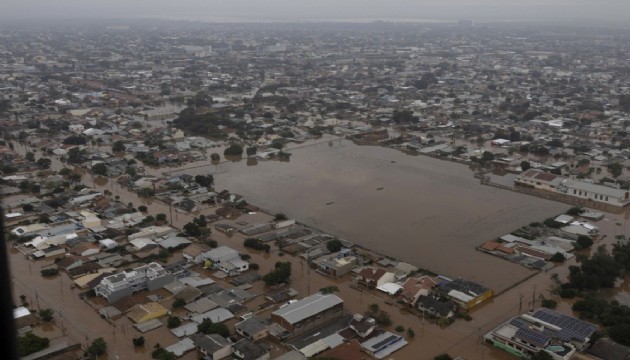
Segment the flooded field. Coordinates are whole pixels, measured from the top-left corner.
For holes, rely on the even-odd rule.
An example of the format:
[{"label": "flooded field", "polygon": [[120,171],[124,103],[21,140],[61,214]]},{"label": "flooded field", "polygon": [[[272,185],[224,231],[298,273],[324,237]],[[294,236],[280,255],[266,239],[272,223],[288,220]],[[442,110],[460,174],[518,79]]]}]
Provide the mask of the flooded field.
[{"label": "flooded field", "polygon": [[[343,238],[412,263],[453,277],[462,276],[500,291],[531,273],[527,269],[475,251],[475,247],[484,241],[500,236],[530,222],[539,221],[566,210],[567,205],[480,185],[466,166],[422,156],[409,156],[395,150],[379,147],[359,146],[347,141],[334,141],[330,147],[327,143],[291,150],[293,155],[290,162],[265,161],[249,167],[245,161],[221,164],[222,171],[215,174],[216,189],[226,189],[243,195],[252,203],[274,212],[282,212],[302,222]],[[214,172],[215,166],[186,171],[202,173]]]}]

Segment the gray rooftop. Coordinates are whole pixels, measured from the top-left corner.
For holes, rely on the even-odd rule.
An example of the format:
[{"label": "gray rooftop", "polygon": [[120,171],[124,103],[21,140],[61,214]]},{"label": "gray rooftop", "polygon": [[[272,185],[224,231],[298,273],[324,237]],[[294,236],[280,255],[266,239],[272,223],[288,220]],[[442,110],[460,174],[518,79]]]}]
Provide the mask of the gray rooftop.
[{"label": "gray rooftop", "polygon": [[273,312],[273,314],[282,317],[289,323],[294,324],[318,314],[339,304],[343,304],[343,300],[337,296],[332,294],[325,295],[320,293],[317,293]]}]

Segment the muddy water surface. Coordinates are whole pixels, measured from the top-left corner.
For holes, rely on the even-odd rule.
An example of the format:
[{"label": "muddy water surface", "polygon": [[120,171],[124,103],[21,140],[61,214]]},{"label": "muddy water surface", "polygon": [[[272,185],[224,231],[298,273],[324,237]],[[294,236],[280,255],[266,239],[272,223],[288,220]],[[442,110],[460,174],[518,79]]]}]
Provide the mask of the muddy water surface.
[{"label": "muddy water surface", "polygon": [[[567,205],[480,185],[466,166],[423,156],[409,156],[395,150],[379,147],[359,146],[347,141],[335,141],[332,145],[322,144],[292,150],[291,162],[262,161],[256,166],[247,166],[246,162],[222,164],[226,170],[215,175],[217,189],[227,189],[245,196],[250,202],[274,212],[283,212],[300,221],[349,240],[423,267],[454,277],[460,276],[483,283],[499,291],[531,273],[527,269],[475,251],[475,247],[483,242],[505,234],[533,221],[539,221],[566,210]],[[199,173],[209,169],[198,168]]]}]

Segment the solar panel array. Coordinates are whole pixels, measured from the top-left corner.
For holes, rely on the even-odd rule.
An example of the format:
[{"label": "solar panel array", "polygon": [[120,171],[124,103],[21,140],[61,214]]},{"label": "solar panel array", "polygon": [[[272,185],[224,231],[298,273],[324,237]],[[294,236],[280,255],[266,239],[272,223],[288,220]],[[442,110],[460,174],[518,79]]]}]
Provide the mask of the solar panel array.
[{"label": "solar panel array", "polygon": [[576,339],[583,341],[590,336],[597,330],[596,326],[586,322],[545,308],[543,308],[536,311],[532,316],[536,318],[561,328],[559,332],[551,331],[553,330],[546,329],[545,333],[551,333],[565,341],[569,341],[572,339]]},{"label": "solar panel array", "polygon": [[541,347],[545,346],[552,338],[539,331],[529,330],[531,329],[520,327],[514,336],[518,338],[527,343],[532,344],[536,346]]},{"label": "solar panel array", "polygon": [[376,349],[380,349],[385,346],[395,342],[399,340],[400,338],[400,336],[392,335],[372,346],[372,348]]}]

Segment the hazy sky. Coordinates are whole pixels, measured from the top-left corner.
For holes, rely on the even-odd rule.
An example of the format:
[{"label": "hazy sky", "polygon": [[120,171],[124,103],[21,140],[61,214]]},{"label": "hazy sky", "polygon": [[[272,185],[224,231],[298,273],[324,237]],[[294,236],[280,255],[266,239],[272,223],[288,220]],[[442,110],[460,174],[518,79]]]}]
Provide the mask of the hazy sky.
[{"label": "hazy sky", "polygon": [[389,18],[412,19],[444,18],[509,19],[547,20],[558,19],[589,19],[603,21],[630,21],[630,0],[0,0],[0,18],[14,19],[19,18],[133,17],[146,17],[192,19],[204,20],[238,18],[252,20],[292,20],[362,18]]}]

